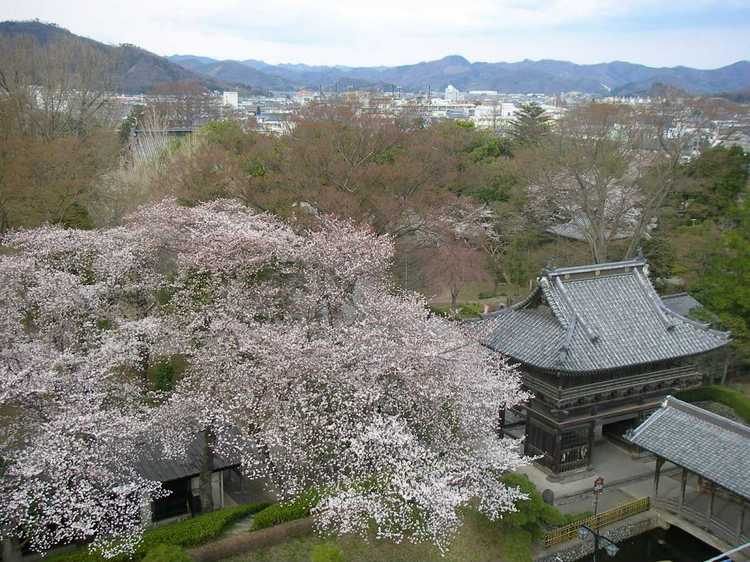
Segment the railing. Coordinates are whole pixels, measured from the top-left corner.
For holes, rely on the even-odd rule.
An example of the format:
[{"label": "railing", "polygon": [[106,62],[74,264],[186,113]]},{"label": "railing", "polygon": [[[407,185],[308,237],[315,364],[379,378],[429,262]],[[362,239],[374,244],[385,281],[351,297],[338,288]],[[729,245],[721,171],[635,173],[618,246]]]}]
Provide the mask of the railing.
[{"label": "railing", "polygon": [[582,385],[571,388],[559,388],[528,374],[524,378],[524,383],[531,391],[535,390],[559,402],[623,389],[643,384],[656,384],[674,379],[679,379],[695,377],[700,377],[701,373],[692,365],[681,366],[622,377],[612,380]]},{"label": "railing", "polygon": [[581,519],[572,523],[553,529],[545,534],[544,539],[544,544],[545,548],[558,544],[569,541],[577,537],[579,528],[584,525],[596,530],[620,521],[632,516],[649,510],[650,506],[650,498],[644,497],[621,505],[613,509]]},{"label": "railing", "polygon": [[681,506],[677,500],[670,498],[658,498],[653,501],[654,507],[664,509],[674,514],[688,522],[700,528],[705,530],[728,543],[733,544],[740,542],[746,538],[731,527],[728,522],[721,521],[716,518],[709,518],[706,512],[697,510],[685,504]]}]

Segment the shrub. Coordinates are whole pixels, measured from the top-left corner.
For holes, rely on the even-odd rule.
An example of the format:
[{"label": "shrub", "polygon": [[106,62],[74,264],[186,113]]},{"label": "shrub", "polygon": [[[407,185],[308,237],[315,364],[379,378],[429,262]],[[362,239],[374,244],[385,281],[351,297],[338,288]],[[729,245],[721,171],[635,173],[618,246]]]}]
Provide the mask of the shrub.
[{"label": "shrub", "polygon": [[683,391],[677,394],[677,398],[688,402],[703,401],[713,401],[721,403],[732,408],[738,416],[742,418],[745,422],[750,423],[750,399],[740,392],[727,387],[714,385]]},{"label": "shrub", "polygon": [[330,543],[317,544],[311,551],[310,556],[310,562],[344,562],[344,556],[342,551],[337,545]]},{"label": "shrub", "polygon": [[458,311],[460,316],[464,318],[469,317],[479,316],[483,311],[483,305],[479,303],[465,303],[460,305]]},{"label": "shrub", "polygon": [[149,550],[142,562],[192,562],[191,558],[182,547],[174,545],[160,544]]},{"label": "shrub", "polygon": [[292,500],[271,505],[258,513],[253,520],[251,531],[263,529],[286,522],[304,518],[309,516],[312,508],[317,504],[320,498],[319,492],[315,490],[311,490],[304,493]]},{"label": "shrub", "polygon": [[[156,547],[162,545],[169,545],[187,548],[200,545],[215,539],[230,525],[236,521],[248,515],[259,512],[268,507],[269,503],[258,503],[242,505],[205,514],[181,521],[149,529],[144,532],[143,539],[136,549],[132,558],[138,560],[143,559],[146,554]],[[49,557],[48,562],[104,562],[105,558],[83,546],[73,551]],[[119,556],[109,561],[116,562],[123,562],[129,558],[125,556]]]}]

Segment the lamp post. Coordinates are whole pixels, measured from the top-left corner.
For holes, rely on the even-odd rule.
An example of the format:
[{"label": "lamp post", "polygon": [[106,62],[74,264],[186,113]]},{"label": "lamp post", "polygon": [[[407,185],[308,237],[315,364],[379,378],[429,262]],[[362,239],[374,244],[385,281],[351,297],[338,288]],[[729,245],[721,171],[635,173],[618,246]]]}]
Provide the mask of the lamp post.
[{"label": "lamp post", "polygon": [[[604,487],[604,478],[600,476],[595,479],[593,488],[594,500],[594,523],[597,529],[599,528],[598,521],[597,521],[599,497],[603,491]],[[599,541],[600,537],[604,538],[599,533],[584,525],[583,524],[579,530],[579,537],[583,540],[588,536],[589,532],[593,534],[594,540],[594,545],[593,562],[597,562],[599,546]],[[618,548],[615,546],[615,554]]]},{"label": "lamp post", "polygon": [[594,547],[593,560],[596,562],[600,541],[604,541],[606,543],[604,549],[610,557],[614,557],[619,550],[619,547],[612,541],[586,525],[581,525],[578,531],[578,535],[581,540],[585,540],[591,534],[594,538]]}]

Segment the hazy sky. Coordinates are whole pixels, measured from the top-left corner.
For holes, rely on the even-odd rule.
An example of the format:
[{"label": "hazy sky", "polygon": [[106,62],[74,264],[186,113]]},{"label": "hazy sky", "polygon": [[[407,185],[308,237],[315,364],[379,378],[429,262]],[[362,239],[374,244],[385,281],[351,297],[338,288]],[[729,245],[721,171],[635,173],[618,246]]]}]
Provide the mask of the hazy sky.
[{"label": "hazy sky", "polygon": [[472,61],[515,61],[523,59],[552,58],[584,63],[624,60],[656,66],[686,65],[707,69],[750,58],[750,0],[451,0],[309,0],[0,0],[0,19],[38,19],[64,26],[73,32],[109,43],[132,43],[162,55],[177,54],[198,54],[215,58],[260,59],[273,63],[300,62],[311,64],[378,65],[408,64],[459,53]]}]

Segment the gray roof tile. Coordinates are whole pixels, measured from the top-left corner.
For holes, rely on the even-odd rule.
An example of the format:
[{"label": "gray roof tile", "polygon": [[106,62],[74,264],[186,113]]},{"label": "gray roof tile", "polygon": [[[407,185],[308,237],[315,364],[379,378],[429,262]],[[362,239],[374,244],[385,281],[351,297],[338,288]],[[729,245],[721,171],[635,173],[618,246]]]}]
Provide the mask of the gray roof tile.
[{"label": "gray roof tile", "polygon": [[525,364],[539,368],[571,373],[600,371],[700,354],[724,346],[729,340],[729,335],[684,317],[664,304],[648,280],[645,260],[638,260],[547,270],[539,280],[539,287],[523,302],[487,317],[475,328],[487,346]]},{"label": "gray roof tile", "polygon": [[663,402],[661,407],[629,435],[629,439],[637,445],[750,500],[750,428],[738,423],[670,396]]}]

